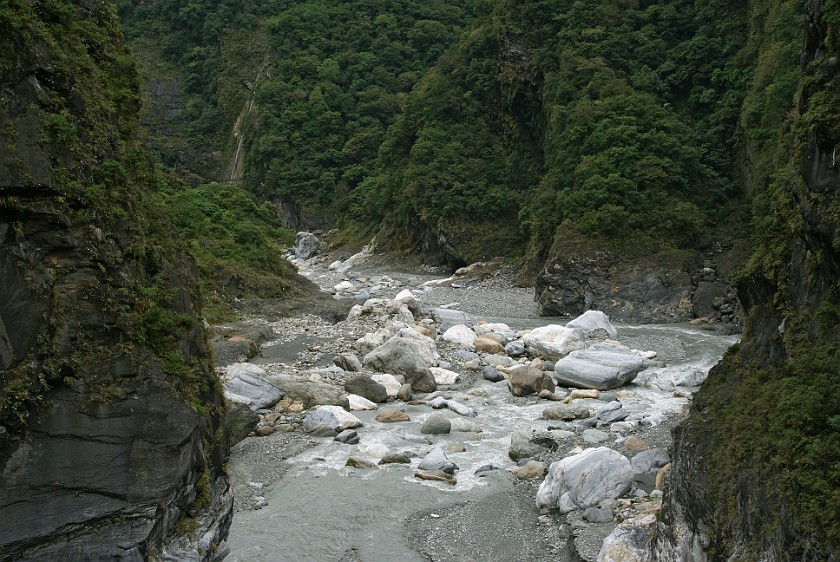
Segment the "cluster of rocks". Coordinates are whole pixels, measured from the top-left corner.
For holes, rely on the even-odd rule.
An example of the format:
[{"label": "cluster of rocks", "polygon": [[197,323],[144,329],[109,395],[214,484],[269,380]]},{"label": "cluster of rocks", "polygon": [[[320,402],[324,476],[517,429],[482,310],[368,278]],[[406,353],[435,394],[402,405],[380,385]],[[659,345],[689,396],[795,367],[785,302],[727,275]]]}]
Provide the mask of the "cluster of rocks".
[{"label": "cluster of rocks", "polygon": [[739,331],[743,314],[743,310],[740,304],[735,287],[720,274],[718,265],[713,259],[705,259],[702,268],[696,271],[691,278],[694,289],[692,297],[695,318],[690,321],[695,325],[718,325],[726,327],[731,332]]},{"label": "cluster of rocks", "polygon": [[[477,321],[454,306],[425,307],[426,300],[439,287],[460,283],[456,277],[436,283],[411,283],[375,274],[360,277],[342,266],[345,262],[358,263],[358,255],[344,262],[329,264],[326,289],[340,297],[364,298],[352,307],[345,321],[333,326],[305,318],[270,325],[282,335],[271,343],[310,337],[319,343],[307,346],[294,364],[229,364],[221,374],[232,411],[246,410],[239,417],[251,419],[239,434],[266,436],[281,431],[305,434],[324,446],[337,447],[346,470],[405,470],[408,477],[455,486],[503,469],[532,488],[545,517],[560,518],[585,560],[596,560],[604,538],[611,536],[609,552],[629,552],[658,505],[669,460],[665,450],[641,440],[666,418],[662,414],[632,407],[640,386],[632,384],[649,366],[659,367],[655,353],[631,348],[619,342],[617,330],[603,312],[589,311],[569,322],[516,331],[506,323]],[[467,478],[459,466],[466,467],[465,442],[500,432],[497,425],[486,425],[500,399],[507,406],[530,408],[531,430],[510,428],[509,463],[501,462],[471,467]],[[644,375],[642,385],[679,396],[674,385],[698,385],[706,375],[701,369],[686,369],[666,381]],[[380,437],[383,430],[401,439],[387,446]],[[331,282],[340,276],[354,281],[352,287]],[[663,430],[655,445],[668,443],[667,430]],[[304,271],[316,261],[311,259],[298,264]]]}]

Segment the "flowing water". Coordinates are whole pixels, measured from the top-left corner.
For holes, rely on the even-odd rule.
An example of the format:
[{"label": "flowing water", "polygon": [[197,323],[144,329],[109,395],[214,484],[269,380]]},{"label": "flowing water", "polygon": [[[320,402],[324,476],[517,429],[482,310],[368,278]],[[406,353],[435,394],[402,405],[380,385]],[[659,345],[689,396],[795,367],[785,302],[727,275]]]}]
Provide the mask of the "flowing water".
[{"label": "flowing water", "polygon": [[[409,415],[412,421],[387,425],[374,420],[376,412],[353,412],[364,422],[357,445],[344,445],[327,438],[313,438],[318,444],[287,460],[285,475],[263,491],[268,505],[260,510],[236,512],[230,534],[231,561],[317,561],[362,560],[367,562],[428,560],[411,544],[411,521],[425,518],[432,525],[425,530],[434,533],[436,512],[453,505],[489,505],[491,510],[516,511],[518,521],[508,521],[503,528],[489,532],[480,524],[458,531],[450,539],[468,544],[472,533],[482,537],[456,560],[486,560],[489,554],[480,554],[483,543],[497,560],[563,560],[561,553],[543,557],[522,552],[522,544],[504,551],[505,545],[516,545],[524,528],[534,529],[539,515],[531,497],[525,497],[506,470],[500,470],[483,477],[474,475],[477,468],[490,464],[503,469],[515,466],[508,457],[511,433],[517,429],[550,430],[564,423],[540,419],[542,411],[553,404],[539,399],[514,399],[505,385],[479,380],[472,388],[480,388],[478,397],[467,389],[451,393],[453,399],[477,410],[477,417],[470,419],[481,427],[482,433],[453,433],[434,437],[434,444],[420,444],[406,439],[406,435],[419,434],[422,422],[436,411],[425,405],[395,404]],[[689,400],[679,395],[697,389],[681,387],[676,395],[670,382],[675,375],[695,369],[708,371],[737,339],[685,325],[649,325],[645,326],[619,326],[619,340],[631,347],[658,352],[653,365],[627,386],[621,400],[632,421],[658,414],[668,415],[683,411]],[[437,446],[446,450],[449,445],[463,445],[465,452],[447,452],[448,458],[459,466],[456,485],[417,480],[413,470],[425,454]],[[414,455],[411,465],[385,465],[377,469],[358,469],[343,466],[350,455],[362,456],[376,462],[387,451],[407,451]],[[547,323],[541,320],[502,319],[515,329]],[[558,460],[569,451],[556,450]],[[499,497],[508,503],[498,508]],[[503,513],[489,513],[493,517],[503,517]],[[450,417],[457,417],[453,412],[442,411]]]}]

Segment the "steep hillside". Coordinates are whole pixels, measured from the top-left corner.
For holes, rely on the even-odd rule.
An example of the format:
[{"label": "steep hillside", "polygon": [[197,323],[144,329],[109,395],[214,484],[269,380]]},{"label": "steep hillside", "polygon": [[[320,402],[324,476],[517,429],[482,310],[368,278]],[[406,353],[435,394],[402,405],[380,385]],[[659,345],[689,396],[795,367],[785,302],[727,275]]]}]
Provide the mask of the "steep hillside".
[{"label": "steep hillside", "polygon": [[380,0],[336,4],[320,0],[252,2],[187,3],[180,0],[148,2],[122,0],[117,3],[127,37],[140,62],[147,98],[143,120],[154,135],[161,163],[194,183],[211,180],[230,181],[247,186],[251,192],[277,203],[289,227],[332,227],[352,202],[350,195],[370,171],[384,133],[400,110],[401,100],[422,74],[455,39],[467,16],[465,2],[392,2]]},{"label": "steep hillside", "polygon": [[0,7],[0,279],[0,495],[0,560],[114,559],[216,559],[230,523],[232,500],[224,467],[228,442],[222,425],[223,403],[201,326],[196,272],[167,216],[155,207],[148,160],[138,140],[139,91],[136,74],[110,3],[11,0]]},{"label": "steep hillside", "polygon": [[[836,560],[840,544],[840,326],[840,164],[836,159],[840,140],[840,2],[818,0],[806,3],[803,38],[799,2],[777,1],[751,2],[752,39],[759,62],[741,123],[747,132],[747,178],[756,202],[758,248],[737,288],[749,315],[743,341],[714,369],[694,401],[689,419],[676,431],[673,467],[654,554],[657,560]],[[796,89],[795,104],[786,103],[785,90]],[[798,72],[789,71],[794,56],[800,63]]]}]

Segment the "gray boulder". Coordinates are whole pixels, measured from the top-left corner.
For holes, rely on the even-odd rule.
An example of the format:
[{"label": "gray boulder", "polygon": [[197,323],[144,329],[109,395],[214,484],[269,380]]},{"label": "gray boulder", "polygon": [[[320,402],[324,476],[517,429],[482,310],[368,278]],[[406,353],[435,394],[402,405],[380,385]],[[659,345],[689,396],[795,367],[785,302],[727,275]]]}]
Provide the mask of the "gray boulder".
[{"label": "gray boulder", "polygon": [[476,333],[470,328],[463,324],[458,324],[446,330],[441,337],[444,341],[457,345],[464,349],[470,350],[474,350],[474,342],[476,338]]},{"label": "gray boulder", "polygon": [[366,376],[362,375],[346,381],[344,385],[346,392],[360,396],[376,403],[383,403],[387,401],[388,395],[386,387]]},{"label": "gray boulder", "polygon": [[611,323],[608,316],[604,312],[593,310],[588,310],[573,320],[566,324],[567,328],[581,330],[587,338],[591,337],[595,334],[605,334],[608,338],[617,339],[617,330]]},{"label": "gray boulder", "polygon": [[628,459],[612,449],[602,447],[589,449],[551,464],[547,475],[538,491],[536,501],[537,506],[555,508],[564,514],[574,510],[581,509],[597,505],[605,499],[616,499],[628,491],[633,481],[633,472]]},{"label": "gray boulder", "polygon": [[361,371],[363,367],[360,359],[355,354],[349,353],[341,354],[335,356],[333,360],[334,364],[345,371],[352,372],[356,372]]},{"label": "gray boulder", "polygon": [[505,379],[504,375],[498,371],[495,367],[489,365],[485,365],[482,370],[482,374],[484,379],[494,383],[504,381]]},{"label": "gray boulder", "polygon": [[614,401],[609,403],[600,410],[598,412],[595,417],[600,421],[607,423],[612,423],[624,420],[629,416],[629,412],[623,408],[622,403],[618,401]]},{"label": "gray boulder", "polygon": [[284,393],[285,398],[302,402],[306,409],[321,405],[331,405],[349,409],[349,402],[345,393],[338,387],[318,381],[301,380],[285,375],[272,375],[267,379]]},{"label": "gray boulder", "polygon": [[564,386],[608,390],[619,387],[632,381],[638,374],[648,366],[647,360],[631,352],[627,347],[616,344],[595,344],[589,348],[572,352],[567,356],[557,361],[555,365],[555,374],[558,383]]},{"label": "gray boulder", "polygon": [[543,411],[542,418],[550,420],[565,420],[584,419],[590,417],[591,413],[590,408],[587,404],[579,401],[576,401],[568,404],[560,404],[548,408]]},{"label": "gray boulder", "polygon": [[231,401],[247,405],[251,410],[256,411],[270,408],[280,400],[283,394],[275,385],[253,374],[242,371],[223,383],[225,398]]},{"label": "gray boulder", "polygon": [[298,232],[295,241],[295,257],[302,259],[308,259],[314,256],[320,248],[320,241],[314,234],[307,232]]},{"label": "gray boulder", "polygon": [[357,444],[360,442],[360,438],[358,434],[355,430],[351,429],[345,429],[336,435],[334,440],[345,444]]},{"label": "gray boulder", "polygon": [[418,466],[419,470],[443,470],[450,462],[441,448],[435,448],[423,458]]},{"label": "gray boulder", "polygon": [[476,417],[477,413],[475,409],[464,405],[454,400],[446,399],[442,396],[438,396],[428,403],[432,408],[437,409],[447,408],[452,411],[462,416],[469,417]]},{"label": "gray boulder", "polygon": [[538,394],[543,390],[547,390],[553,393],[555,389],[555,384],[551,377],[541,370],[523,365],[512,368],[509,374],[508,383],[511,393],[515,396],[524,396],[532,394]]},{"label": "gray boulder", "polygon": [[304,418],[303,423],[304,430],[311,431],[321,426],[326,426],[333,430],[338,434],[347,429],[353,429],[363,426],[362,422],[352,414],[338,406],[330,405],[323,405],[309,411]]},{"label": "gray boulder", "polygon": [[676,386],[698,386],[702,384],[708,376],[708,372],[697,368],[690,368],[679,372],[672,374],[672,383]]},{"label": "gray boulder", "polygon": [[439,414],[433,414],[424,421],[421,427],[421,434],[448,434],[451,430],[451,423],[449,419]]},{"label": "gray boulder", "polygon": [[539,437],[530,431],[520,429],[514,431],[511,435],[511,441],[508,453],[509,458],[515,462],[527,458],[537,457],[557,448],[557,442],[546,436]]},{"label": "gray boulder", "polygon": [[393,338],[384,344],[376,348],[365,356],[363,362],[366,367],[382,372],[397,375],[401,375],[405,378],[405,382],[411,385],[413,389],[419,392],[433,392],[436,388],[435,378],[412,342],[404,338]]},{"label": "gray boulder", "polygon": [[512,357],[519,357],[525,355],[526,351],[525,345],[524,341],[520,339],[509,342],[505,347],[505,353]]},{"label": "gray boulder", "polygon": [[659,469],[669,463],[671,459],[665,450],[656,448],[643,451],[634,456],[631,462],[631,467],[636,474],[644,473]]},{"label": "gray boulder", "polygon": [[612,523],[614,516],[613,510],[608,507],[589,507],[584,510],[583,516],[584,520],[590,523]]},{"label": "gray boulder", "polygon": [[471,325],[471,321],[466,313],[456,310],[452,310],[444,308],[436,308],[431,311],[431,315],[434,321],[439,324],[442,330],[446,330],[451,327],[458,324]]}]

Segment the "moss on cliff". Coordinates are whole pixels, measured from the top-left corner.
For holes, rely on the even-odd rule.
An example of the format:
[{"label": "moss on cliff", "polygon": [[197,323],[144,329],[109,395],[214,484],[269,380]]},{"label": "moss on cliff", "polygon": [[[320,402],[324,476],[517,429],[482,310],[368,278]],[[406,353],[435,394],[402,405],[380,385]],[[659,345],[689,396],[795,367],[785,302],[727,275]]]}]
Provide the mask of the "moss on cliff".
[{"label": "moss on cliff", "polygon": [[[747,181],[755,196],[756,250],[739,282],[739,295],[749,313],[743,340],[712,372],[695,399],[690,418],[676,433],[674,497],[690,515],[692,532],[708,536],[710,559],[776,559],[827,560],[837,555],[840,544],[840,330],[840,173],[833,155],[840,143],[840,74],[836,63],[840,48],[836,24],[840,2],[817,0],[806,4],[804,34],[800,32],[799,2],[771,1],[751,2],[754,48],[760,56],[757,75],[744,108],[742,125],[746,146]],[[673,516],[666,508],[665,520]]]},{"label": "moss on cliff", "polygon": [[[200,319],[201,298],[194,264],[170,219],[153,194],[154,181],[137,125],[139,98],[137,77],[110,3],[40,0],[4,3],[0,10],[0,271],[4,280],[0,293],[0,516],[4,521],[0,558],[53,559],[72,551],[76,556],[124,554],[141,557],[162,544],[191,498],[192,485],[206,469],[212,473],[217,496],[227,489],[223,466],[227,448],[221,422],[223,404]],[[217,532],[226,533],[224,502],[216,502]],[[104,451],[109,448],[111,462],[88,471]],[[78,453],[67,455],[68,442],[78,445]],[[128,527],[134,544],[125,543]],[[50,514],[33,520],[31,513]]]}]

